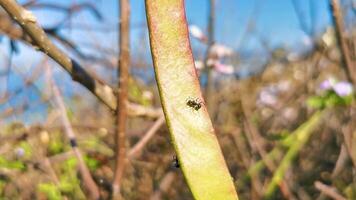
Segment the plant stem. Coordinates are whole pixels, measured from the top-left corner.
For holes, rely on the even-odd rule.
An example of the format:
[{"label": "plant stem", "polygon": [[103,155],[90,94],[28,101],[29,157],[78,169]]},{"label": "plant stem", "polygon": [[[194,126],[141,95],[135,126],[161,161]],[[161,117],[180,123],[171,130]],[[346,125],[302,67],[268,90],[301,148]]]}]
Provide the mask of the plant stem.
[{"label": "plant stem", "polygon": [[195,67],[191,48],[188,35],[188,29],[184,7],[184,0],[146,0],[146,12],[149,30],[150,44],[156,78],[162,105],[165,117],[178,158],[180,167],[191,191],[196,200],[216,200],[220,199],[229,200],[234,200],[238,199],[233,183],[225,162],[203,99]]},{"label": "plant stem", "polygon": [[274,173],[273,177],[267,188],[265,195],[265,199],[270,199],[274,193],[277,187],[281,182],[286,172],[289,168],[295,158],[300,151],[306,143],[310,137],[314,130],[320,122],[323,116],[326,112],[326,110],[322,110],[324,111],[319,111],[315,112],[311,118],[306,122],[299,127],[294,134],[295,134],[295,139],[293,143],[280,163],[278,167]]},{"label": "plant stem", "polygon": [[340,47],[342,59],[343,64],[347,78],[349,82],[353,83],[354,86],[356,86],[356,73],[355,62],[354,64],[351,58],[351,54],[349,50],[344,32],[344,23],[339,1],[340,0],[330,0],[331,11],[332,13],[334,26],[335,28],[336,36],[338,43]]},{"label": "plant stem", "polygon": [[9,15],[19,24],[32,40],[34,47],[46,54],[50,57],[55,61],[69,73],[74,81],[76,81],[85,87],[101,100],[104,103],[110,108],[116,108],[115,96],[113,90],[107,85],[97,80],[90,76],[88,72],[77,62],[72,59],[52,43],[42,28],[37,24],[36,19],[32,13],[21,6],[14,0],[1,0],[0,4]]},{"label": "plant stem", "polygon": [[128,95],[128,81],[130,60],[130,56],[129,29],[130,7],[129,0],[119,0],[120,21],[119,40],[119,45],[120,53],[118,63],[118,83],[117,110],[117,120],[116,145],[116,162],[114,178],[113,183],[113,198],[116,199],[120,194],[120,186],[123,177],[126,159],[126,125],[127,117]]},{"label": "plant stem", "polygon": [[212,66],[208,66],[208,62],[210,55],[211,47],[213,46],[215,39],[214,40],[214,35],[215,27],[214,29],[215,19],[215,0],[210,0],[209,3],[208,24],[208,45],[206,54],[205,59],[205,66],[207,78],[206,86],[205,91],[205,96],[207,107],[210,112],[210,114],[214,113],[212,108],[213,102],[212,95],[214,91],[214,82],[212,74]]},{"label": "plant stem", "polygon": [[52,78],[51,74],[50,69],[51,68],[47,67],[47,73],[50,84],[54,98],[55,103],[59,110],[62,123],[63,123],[65,132],[68,139],[72,148],[72,150],[77,159],[79,168],[79,172],[81,175],[81,179],[83,180],[83,184],[88,194],[90,199],[99,199],[100,197],[99,189],[92,177],[88,168],[84,160],[81,152],[77,145],[77,142],[75,134],[73,129],[67,116],[67,112],[61,95],[59,90]]}]

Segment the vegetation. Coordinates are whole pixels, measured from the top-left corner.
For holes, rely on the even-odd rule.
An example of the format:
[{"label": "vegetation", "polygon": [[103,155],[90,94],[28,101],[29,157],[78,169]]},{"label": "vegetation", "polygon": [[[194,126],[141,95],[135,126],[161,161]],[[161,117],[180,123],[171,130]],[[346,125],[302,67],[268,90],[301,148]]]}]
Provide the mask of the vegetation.
[{"label": "vegetation", "polygon": [[[273,35],[259,33],[258,14],[268,2],[244,2],[254,7],[246,24],[232,24],[244,30],[238,45],[221,43],[222,32],[217,25],[228,11],[222,10],[223,1],[205,0],[207,10],[206,29],[202,28],[189,18],[191,1],[175,0],[146,0],[142,14],[143,25],[136,24],[138,18],[137,2],[127,0],[95,2],[88,0],[78,2],[26,1],[0,0],[0,22],[1,46],[0,131],[0,199],[163,199],[292,199],[338,199],[356,199],[356,183],[353,177],[356,165],[355,114],[356,47],[355,6],[352,1],[342,0],[304,1],[288,0],[299,24],[304,43],[297,43],[298,48],[272,44]],[[331,22],[319,28],[316,13],[321,11],[323,2],[327,4]],[[114,6],[120,11],[116,19],[108,7]],[[282,23],[275,21],[273,28]],[[260,45],[250,45],[250,40]],[[228,2],[230,8],[236,4]],[[304,12],[305,5],[310,13]]]}]

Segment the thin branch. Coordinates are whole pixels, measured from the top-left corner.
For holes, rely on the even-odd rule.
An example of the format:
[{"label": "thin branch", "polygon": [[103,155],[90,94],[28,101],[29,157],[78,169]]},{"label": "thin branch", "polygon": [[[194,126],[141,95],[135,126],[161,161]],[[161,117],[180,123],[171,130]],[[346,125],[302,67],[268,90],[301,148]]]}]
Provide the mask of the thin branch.
[{"label": "thin branch", "polygon": [[337,200],[346,200],[346,198],[339,194],[335,188],[324,184],[318,181],[317,180],[314,184],[316,188],[317,189],[331,198]]},{"label": "thin branch", "polygon": [[112,195],[114,199],[120,198],[120,187],[123,177],[125,167],[126,157],[126,123],[127,119],[128,99],[128,81],[129,77],[130,55],[129,27],[130,13],[130,5],[129,0],[120,0],[119,3],[120,20],[119,41],[119,45],[120,53],[118,63],[118,85],[117,108],[117,129],[115,143],[116,141],[116,149],[115,170],[114,179],[112,185]]},{"label": "thin branch", "polygon": [[[15,39],[21,38],[26,42],[32,45],[37,49],[40,50],[49,56],[68,72],[74,81],[76,81],[85,87],[107,106],[109,108],[113,111],[115,111],[117,106],[115,91],[108,85],[94,78],[77,62],[71,58],[52,43],[45,33],[43,29],[36,23],[36,19],[32,13],[26,10],[15,1],[11,0],[1,0],[0,4],[11,17],[22,27],[26,34],[21,31],[14,31],[13,24],[6,21],[0,20],[0,31],[9,36],[10,38]],[[153,117],[158,117],[162,109],[147,109],[143,106],[135,104],[129,103],[129,110],[135,113],[138,108],[139,115],[146,115]]]},{"label": "thin branch", "polygon": [[78,161],[79,170],[84,186],[85,186],[90,198],[93,199],[99,199],[100,195],[99,190],[91,175],[89,170],[84,161],[82,154],[77,145],[77,142],[76,137],[73,130],[66,113],[66,109],[62,98],[59,90],[52,79],[51,78],[50,68],[48,66],[47,70],[48,74],[48,79],[49,79],[54,98],[55,103],[59,110],[61,119],[64,126],[66,135],[70,142],[72,149],[72,150]]},{"label": "thin branch", "polygon": [[356,69],[354,64],[351,58],[351,56],[349,48],[347,44],[346,37],[344,33],[345,29],[344,26],[344,22],[340,7],[340,3],[339,0],[330,0],[330,4],[333,17],[333,22],[335,27],[336,35],[341,52],[343,61],[344,68],[349,82],[353,83],[354,86],[356,86]]},{"label": "thin branch", "polygon": [[158,118],[152,126],[142,138],[139,142],[137,142],[135,146],[131,148],[131,149],[128,153],[128,157],[131,159],[136,157],[143,148],[154,135],[164,123],[165,121],[165,119],[163,115],[159,118]]},{"label": "thin branch", "polygon": [[[273,160],[268,159],[266,148],[267,143],[256,126],[251,122],[252,116],[251,109],[246,105],[245,101],[242,97],[241,100],[241,106],[243,114],[243,123],[247,138],[250,140],[251,148],[256,151],[257,151],[263,161],[267,167],[269,171],[273,173],[276,169],[277,167]],[[280,185],[279,186],[284,197],[287,199],[291,198],[292,194],[285,179],[283,178]]]},{"label": "thin branch", "polygon": [[34,16],[31,12],[26,10],[22,7],[15,1],[11,0],[1,0],[0,4],[11,17],[21,26],[31,39],[34,46],[49,56],[67,71],[71,76],[73,80],[80,83],[95,95],[109,107],[113,110],[115,110],[116,106],[114,91],[107,85],[92,78],[85,69],[67,55],[52,43],[45,33],[43,29],[38,25]]},{"label": "thin branch", "polygon": [[174,181],[176,177],[176,175],[173,171],[169,172],[163,177],[159,186],[159,189],[156,191],[154,193],[150,198],[150,200],[161,200],[162,198],[162,194],[166,193],[169,189]]},{"label": "thin branch", "polygon": [[[343,170],[345,170],[346,165],[349,160],[349,156],[347,150],[347,146],[346,148],[345,144],[342,144],[340,148],[340,152],[334,168],[331,177],[332,179],[336,179]],[[326,194],[323,192],[322,191],[317,199],[317,200],[321,200],[325,199]]]},{"label": "thin branch", "polygon": [[207,105],[208,110],[212,113],[212,98],[214,87],[212,72],[212,66],[209,66],[208,63],[211,47],[213,46],[215,39],[214,40],[214,35],[215,27],[214,29],[215,19],[215,0],[210,0],[209,6],[208,21],[208,43],[207,50],[204,63],[205,63],[206,74],[207,76],[207,81],[205,91],[205,101]]},{"label": "thin branch", "polygon": [[349,156],[347,150],[347,148],[345,144],[342,144],[341,146],[339,155],[331,176],[334,180],[335,177],[335,180],[344,169],[345,171],[345,167],[347,163],[349,160]]}]

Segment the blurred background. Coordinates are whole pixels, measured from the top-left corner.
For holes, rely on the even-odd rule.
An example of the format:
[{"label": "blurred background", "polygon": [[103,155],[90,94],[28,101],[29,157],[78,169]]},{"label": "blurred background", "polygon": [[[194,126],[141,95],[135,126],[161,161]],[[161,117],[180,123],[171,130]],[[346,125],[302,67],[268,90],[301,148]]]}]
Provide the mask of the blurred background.
[{"label": "blurred background", "polygon": [[[240,199],[261,199],[268,194],[273,199],[356,199],[356,154],[354,86],[356,75],[356,0],[186,0],[185,4],[192,48],[205,100],[230,172],[235,182]],[[109,197],[114,165],[114,148],[115,121],[114,112],[83,86],[73,80],[67,72],[27,40],[22,30],[4,10],[0,9],[0,191],[0,199],[86,199],[77,170],[77,161],[71,150],[59,109],[54,99],[51,85],[58,87],[65,105],[65,111],[76,136],[79,148],[95,182],[99,187],[103,200]],[[127,134],[127,147],[130,154],[122,184],[122,194],[125,199],[193,199],[180,170],[174,167],[174,153],[167,127],[160,117],[160,104],[150,51],[144,1],[131,0],[130,33],[130,52],[131,60],[128,97],[133,106],[129,111]],[[111,87],[116,92],[117,84],[119,1],[107,0],[22,0],[17,2],[32,12],[51,40],[68,55],[79,63],[94,79]],[[147,134],[151,131],[149,140],[138,145]],[[281,170],[281,164],[288,166],[285,170]]]}]

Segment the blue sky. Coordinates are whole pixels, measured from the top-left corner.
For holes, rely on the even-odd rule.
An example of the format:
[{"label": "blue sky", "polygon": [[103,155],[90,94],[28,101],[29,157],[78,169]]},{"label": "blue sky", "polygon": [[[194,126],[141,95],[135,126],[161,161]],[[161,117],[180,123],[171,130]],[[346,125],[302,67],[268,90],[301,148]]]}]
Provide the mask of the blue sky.
[{"label": "blue sky", "polygon": [[[235,49],[241,42],[241,38],[246,28],[246,25],[257,4],[257,11],[255,16],[256,22],[256,30],[264,37],[268,39],[272,46],[281,45],[294,45],[301,41],[303,33],[300,29],[297,16],[292,6],[292,0],[216,0],[216,40],[221,43],[230,45]],[[306,20],[310,26],[309,9],[309,1],[314,2],[316,10],[316,27],[317,31],[322,31],[328,23],[330,25],[330,16],[328,12],[328,0],[297,0],[304,14]],[[208,0],[186,0],[186,10],[189,23],[198,25],[205,31],[207,24],[207,4]],[[144,0],[131,0],[132,34],[132,43],[134,47],[137,42],[137,38],[141,36],[141,29],[147,29],[143,26],[138,26],[146,23],[144,7]],[[113,27],[117,25],[117,19],[118,11],[117,0],[101,0],[97,1],[91,0],[97,6],[105,18],[103,24]],[[44,12],[35,12],[42,24],[47,25],[52,24],[60,18],[61,14],[49,10]],[[82,12],[79,16],[77,15],[73,20],[86,21],[86,23],[100,25],[101,22],[96,21],[88,12]],[[63,0],[59,1],[51,0],[47,0],[47,2],[54,2],[68,5],[73,3],[84,2],[79,0]],[[108,44],[113,44],[112,40],[116,40],[116,33],[111,34],[106,34],[104,43],[109,40]],[[82,35],[76,37],[83,39]]]},{"label": "blue sky", "polygon": [[[238,51],[258,51],[261,43],[252,35],[243,36],[248,22],[251,17],[255,20],[256,31],[273,47],[283,46],[292,49],[303,49],[303,40],[306,36],[300,28],[298,19],[292,5],[292,0],[216,0],[216,29],[215,34],[216,42],[224,44],[233,48]],[[60,32],[74,41],[85,52],[97,55],[102,54],[101,48],[117,51],[117,44],[118,0],[90,0],[99,10],[103,16],[103,21],[99,21],[88,11],[81,12],[71,18],[70,25],[74,27],[79,24],[89,27],[98,27],[106,30],[99,32],[90,32],[67,28]],[[131,50],[133,59],[137,60],[142,59],[151,64],[147,33],[144,5],[144,0],[131,0]],[[309,7],[309,1],[314,2],[316,21],[315,28],[317,33],[321,33],[330,24],[331,18],[328,8],[328,0],[297,0],[298,4],[303,12],[307,25],[310,26]],[[30,69],[39,64],[42,54],[25,45],[20,45],[20,53],[12,58],[13,68],[25,74],[31,74]],[[207,29],[208,0],[185,0],[188,23],[198,25],[203,31]],[[64,17],[63,13],[51,10],[41,10],[35,9],[34,13],[41,25],[45,27],[50,27],[61,21]],[[53,67],[61,83],[67,83],[61,88],[69,95],[84,89],[72,82],[70,77],[59,67]],[[8,107],[17,105],[26,98],[32,101],[39,100],[33,88],[4,105],[0,106],[0,111]],[[22,79],[17,72],[13,72],[8,79],[10,84],[8,89],[12,90],[19,87],[23,84]],[[89,1],[81,0],[43,0],[39,2],[48,2],[65,5]],[[204,52],[206,47],[195,40],[191,39],[194,52]],[[0,48],[1,56],[6,56],[8,49],[8,41],[5,37],[1,43]],[[8,64],[6,59],[0,58],[0,71],[7,68]],[[6,79],[0,77],[0,91],[3,92],[6,87]],[[110,76],[113,81],[116,76],[114,72],[104,73],[100,75],[106,79]],[[45,83],[42,78],[36,85],[40,88],[44,88]],[[32,119],[35,112],[29,112]],[[40,107],[41,114],[44,108]],[[80,62],[85,65],[85,60]],[[194,56],[199,57],[199,53]]]}]

